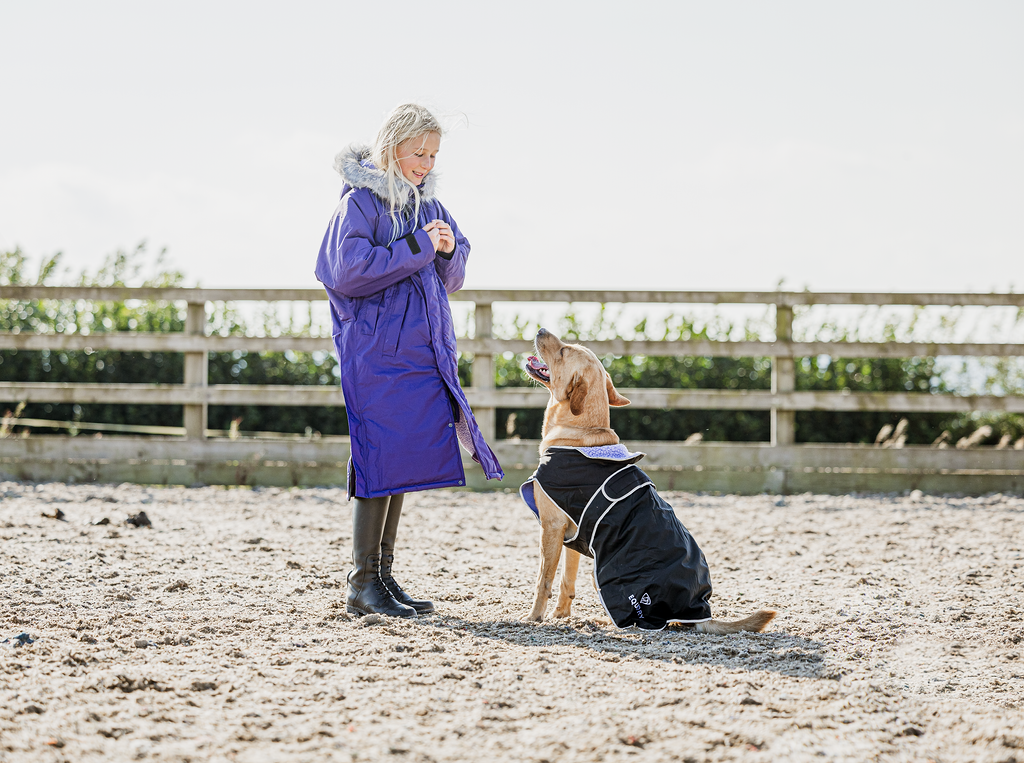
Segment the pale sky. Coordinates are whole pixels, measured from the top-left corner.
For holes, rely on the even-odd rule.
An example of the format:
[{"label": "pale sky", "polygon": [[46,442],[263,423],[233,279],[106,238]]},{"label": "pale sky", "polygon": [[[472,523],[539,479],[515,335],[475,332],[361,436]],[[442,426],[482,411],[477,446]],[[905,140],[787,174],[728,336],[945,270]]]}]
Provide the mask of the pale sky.
[{"label": "pale sky", "polygon": [[332,168],[334,154],[352,142],[370,142],[385,114],[400,101],[422,101],[452,125],[439,153],[440,197],[473,244],[467,287],[488,288],[773,289],[780,280],[794,289],[893,291],[1003,291],[1024,288],[1024,2],[1010,1],[726,2],[344,2],[0,2],[0,248],[20,247],[35,260],[60,250],[71,269],[94,268],[106,254],[147,239],[153,252],[166,245],[171,263],[203,286],[314,286],[313,263],[342,182]]}]

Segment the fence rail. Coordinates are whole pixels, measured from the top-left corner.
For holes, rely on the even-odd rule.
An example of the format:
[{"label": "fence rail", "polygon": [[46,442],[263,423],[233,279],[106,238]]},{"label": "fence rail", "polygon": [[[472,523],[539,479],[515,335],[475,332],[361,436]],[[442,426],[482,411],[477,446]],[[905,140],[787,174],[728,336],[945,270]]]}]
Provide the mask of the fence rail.
[{"label": "fence rail", "polygon": [[[984,411],[1024,413],[1024,396],[962,396],[921,393],[847,392],[819,392],[803,391],[773,393],[768,391],[688,389],[631,388],[622,391],[636,408],[707,410],[856,411],[922,413]],[[0,400],[34,403],[98,403],[191,405],[344,406],[343,392],[338,386],[229,384],[223,385],[193,386],[169,384],[67,383],[17,383],[0,383]],[[549,394],[543,389],[519,388],[490,389],[468,388],[465,393],[473,409],[520,408],[544,408]]]},{"label": "fence rail", "polygon": [[[862,358],[1024,356],[1024,343],[796,342],[792,334],[793,308],[812,305],[855,305],[1024,306],[1023,295],[1008,294],[502,290],[462,290],[451,299],[474,304],[474,336],[458,338],[460,351],[473,354],[472,385],[465,391],[484,433],[494,443],[495,408],[543,408],[549,395],[537,388],[495,388],[493,355],[505,352],[523,353],[533,349],[528,341],[492,337],[492,304],[503,302],[569,302],[675,304],[762,304],[775,306],[776,341],[705,341],[600,340],[586,343],[598,354],[665,356],[766,357],[772,362],[772,391],[630,389],[624,393],[640,408],[770,411],[771,443],[629,443],[648,452],[647,468],[660,485],[678,488],[759,492],[924,489],[949,491],[1024,490],[1024,451],[987,449],[966,450],[913,447],[886,449],[855,445],[806,445],[794,443],[794,412],[811,410],[917,412],[990,411],[1024,413],[1024,396],[962,396],[909,393],[813,392],[795,391],[795,360],[820,355]],[[318,484],[343,482],[348,438],[291,439],[209,437],[207,414],[209,405],[344,406],[343,392],[338,386],[209,385],[207,353],[231,351],[332,351],[330,337],[207,335],[206,304],[210,302],[323,301],[321,289],[221,289],[0,286],[0,300],[154,301],[187,303],[185,332],[110,332],[83,334],[0,332],[0,350],[107,350],[184,353],[185,365],[183,384],[72,384],[0,382],[0,402],[161,404],[182,406],[185,437],[93,437],[35,436],[0,439],[0,472],[27,479],[119,480],[256,484]],[[514,486],[536,466],[536,441],[497,441],[494,446],[509,475],[505,482]],[[484,485],[470,463],[466,474],[471,487]]]},{"label": "fence rail", "polygon": [[[831,355],[836,357],[885,358],[956,356],[993,356],[1024,355],[1024,344],[1004,343],[851,342],[731,341],[693,340],[674,341],[613,339],[588,341],[586,345],[598,354],[668,356],[761,357],[783,354],[792,357]],[[102,350],[167,352],[284,351],[333,351],[330,337],[304,336],[191,335],[153,332],[104,332],[85,334],[28,333],[0,333],[0,349],[35,350]],[[532,340],[463,337],[458,340],[461,352],[495,354],[508,351],[519,353],[532,351]]]},{"label": "fence rail", "polygon": [[[998,306],[1021,307],[1024,295],[1012,293],[811,292],[763,291],[661,291],[484,289],[465,289],[452,296],[452,300],[480,304],[503,302],[555,302],[709,304],[773,304],[780,308],[818,304],[841,305],[873,305]],[[45,286],[1,286],[3,299],[26,300],[54,299],[65,300],[109,301],[135,300],[202,303],[210,302],[277,301],[322,301],[326,299],[322,288],[255,288],[223,289],[138,287]]]}]

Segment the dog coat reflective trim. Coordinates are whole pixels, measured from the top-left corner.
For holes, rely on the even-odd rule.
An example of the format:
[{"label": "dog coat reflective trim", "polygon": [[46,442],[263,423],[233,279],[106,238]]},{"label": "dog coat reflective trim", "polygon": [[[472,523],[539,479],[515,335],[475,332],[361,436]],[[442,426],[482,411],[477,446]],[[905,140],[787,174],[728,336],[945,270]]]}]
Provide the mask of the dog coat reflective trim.
[{"label": "dog coat reflective trim", "polygon": [[599,448],[550,448],[542,457],[538,469],[520,489],[520,495],[539,519],[534,490],[540,489],[578,526],[574,535],[564,539],[564,545],[594,559],[594,579],[601,603],[618,628],[634,625],[643,629],[660,629],[670,622],[699,622],[711,619],[709,600],[712,590],[708,565],[696,542],[676,516],[671,506],[661,498],[647,474],[634,464],[646,454],[630,452],[622,445]]},{"label": "dog coat reflective trim", "polygon": [[[603,446],[571,448],[555,446],[549,449],[542,455],[538,469],[520,488],[520,494],[539,522],[539,514],[534,497],[534,481],[539,473],[555,454],[559,455],[558,468],[571,470],[572,474],[564,477],[561,482],[574,488],[579,494],[567,502],[577,503],[580,497],[590,498],[608,476],[600,470],[593,468],[585,461],[561,458],[561,454],[576,453],[589,459],[624,464],[632,464],[643,458],[646,454],[639,452],[630,452],[621,444]],[[571,519],[578,524],[578,517],[566,512]],[[585,549],[575,549],[589,556],[592,555]],[[563,501],[555,501],[556,505],[562,507]],[[551,480],[546,481],[551,484],[556,484]]]}]

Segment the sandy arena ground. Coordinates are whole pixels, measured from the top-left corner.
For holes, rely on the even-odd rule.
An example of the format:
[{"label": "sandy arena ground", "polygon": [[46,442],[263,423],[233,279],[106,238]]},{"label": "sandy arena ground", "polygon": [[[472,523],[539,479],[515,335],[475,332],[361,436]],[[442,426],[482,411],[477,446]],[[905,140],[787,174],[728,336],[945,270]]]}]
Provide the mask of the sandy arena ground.
[{"label": "sandy arena ground", "polygon": [[[238,760],[243,761],[587,761],[631,759],[649,761],[1024,761],[1024,499],[1011,497],[845,496],[742,497],[666,493],[708,557],[715,586],[714,614],[727,619],[770,605],[781,612],[767,634],[714,637],[670,631],[647,633],[605,627],[584,559],[573,619],[533,625],[517,621],[529,609],[537,560],[537,525],[514,493],[431,492],[409,495],[395,574],[413,594],[433,597],[440,613],[413,621],[354,619],[343,611],[351,513],[342,491],[0,483],[0,761]],[[143,510],[153,528],[132,527],[124,521]],[[17,645],[22,632],[34,642]]]}]

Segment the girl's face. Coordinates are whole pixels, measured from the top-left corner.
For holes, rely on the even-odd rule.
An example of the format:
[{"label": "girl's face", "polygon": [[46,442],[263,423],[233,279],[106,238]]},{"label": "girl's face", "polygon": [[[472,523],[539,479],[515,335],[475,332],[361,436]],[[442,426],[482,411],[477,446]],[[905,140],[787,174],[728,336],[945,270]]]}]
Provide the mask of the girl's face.
[{"label": "girl's face", "polygon": [[432,171],[440,145],[440,135],[435,132],[430,132],[421,136],[405,141],[398,146],[396,153],[399,167],[403,176],[415,186],[421,185],[428,174]]}]

